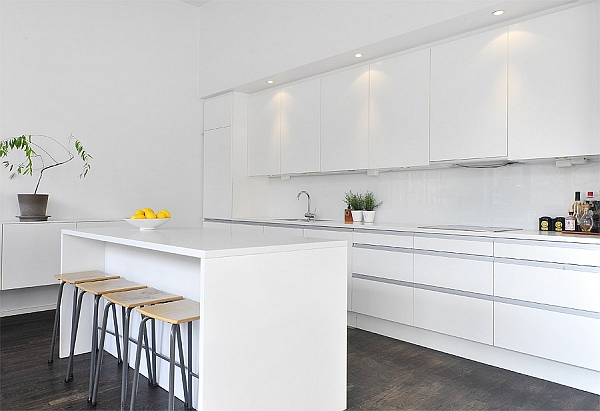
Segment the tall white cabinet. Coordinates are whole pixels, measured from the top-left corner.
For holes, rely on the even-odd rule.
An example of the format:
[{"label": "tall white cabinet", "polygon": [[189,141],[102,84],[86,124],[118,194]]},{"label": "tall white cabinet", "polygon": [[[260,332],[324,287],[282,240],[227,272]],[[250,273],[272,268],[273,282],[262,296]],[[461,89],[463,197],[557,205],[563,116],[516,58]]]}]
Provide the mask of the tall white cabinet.
[{"label": "tall white cabinet", "polygon": [[370,69],[370,91],[369,106],[368,167],[372,169],[419,166],[429,165],[429,99],[430,53],[428,48],[419,51],[371,64]]},{"label": "tall white cabinet", "polygon": [[369,66],[360,66],[329,75],[321,78],[321,172],[364,169],[368,169],[368,125],[369,83]]},{"label": "tall white cabinet", "polygon": [[598,1],[588,4],[511,25],[509,35],[509,115],[508,158],[516,160],[566,156],[595,155],[600,153],[598,97],[599,93],[599,60]]},{"label": "tall white cabinet", "polygon": [[430,119],[430,161],[485,159],[507,156],[507,72],[508,28],[501,28],[449,42],[431,48],[431,96]]},{"label": "tall white cabinet", "polygon": [[275,175],[280,173],[280,137],[281,133],[280,124],[280,103],[281,93],[279,89],[276,89],[250,95],[248,99],[248,176]]}]

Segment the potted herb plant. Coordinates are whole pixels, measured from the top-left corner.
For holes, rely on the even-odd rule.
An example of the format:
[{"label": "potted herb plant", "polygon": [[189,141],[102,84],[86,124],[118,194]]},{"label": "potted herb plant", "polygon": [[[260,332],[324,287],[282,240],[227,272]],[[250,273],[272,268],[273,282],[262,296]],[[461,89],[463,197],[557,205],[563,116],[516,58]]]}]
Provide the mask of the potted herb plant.
[{"label": "potted herb plant", "polygon": [[371,191],[367,191],[364,197],[364,206],[363,217],[365,223],[373,223],[375,216],[375,211],[383,202],[377,202],[374,195]]},{"label": "potted herb plant", "polygon": [[364,205],[364,200],[362,194],[356,194],[350,191],[345,194],[345,201],[351,210],[352,216],[354,222],[360,222],[362,221]]},{"label": "potted herb plant", "polygon": [[[79,178],[85,177],[90,169],[90,161],[93,157],[86,152],[81,142],[71,135],[66,146],[51,137],[43,135],[20,135],[22,136],[8,138],[0,141],[0,158],[3,158],[2,165],[8,170],[11,179],[18,175],[28,175],[33,176],[34,170],[34,161],[40,165],[38,181],[32,194],[17,194],[19,204],[21,221],[45,221],[48,217],[46,213],[48,194],[39,194],[38,190],[45,171],[69,162],[76,157],[68,147],[72,142],[78,157],[83,161],[83,167]],[[56,152],[45,144],[55,145],[65,153],[64,158],[58,158]],[[19,152],[13,159],[13,151]]]}]

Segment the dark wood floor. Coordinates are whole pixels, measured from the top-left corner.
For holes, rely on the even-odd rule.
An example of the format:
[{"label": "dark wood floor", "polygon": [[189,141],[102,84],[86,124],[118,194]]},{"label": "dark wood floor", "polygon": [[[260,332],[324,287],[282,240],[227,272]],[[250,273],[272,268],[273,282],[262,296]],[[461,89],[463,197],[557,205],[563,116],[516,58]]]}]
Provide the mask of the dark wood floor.
[{"label": "dark wood floor", "polygon": [[[445,354],[356,329],[348,329],[348,409],[381,410],[401,409],[420,410],[464,410],[468,409],[491,410],[600,410],[600,396]],[[66,365],[65,359],[57,359],[50,365],[46,363],[52,330],[53,311],[0,318],[0,410],[39,410],[43,409],[64,410],[115,410],[119,408],[120,384],[120,370],[111,356],[105,360],[97,407],[87,405],[89,354],[76,356],[73,381],[65,385],[63,381]],[[140,379],[138,409],[161,410],[166,408],[168,394],[161,388],[148,387],[146,380]],[[176,409],[183,409],[183,404],[177,400]]]}]

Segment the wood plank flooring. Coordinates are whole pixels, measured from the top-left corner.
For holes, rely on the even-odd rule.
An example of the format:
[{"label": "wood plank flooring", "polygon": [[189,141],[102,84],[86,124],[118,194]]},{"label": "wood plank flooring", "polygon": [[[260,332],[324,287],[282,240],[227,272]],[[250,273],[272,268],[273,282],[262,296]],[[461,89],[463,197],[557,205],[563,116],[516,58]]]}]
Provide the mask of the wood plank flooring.
[{"label": "wood plank flooring", "polygon": [[[348,329],[348,410],[390,410],[395,409],[418,410],[600,410],[600,396],[467,360],[357,329]],[[63,383],[67,360],[56,358],[53,364],[47,364],[54,312],[46,312],[0,318],[0,410],[115,410],[119,408],[120,396],[120,370],[112,356],[105,357],[97,407],[87,405],[89,354],[75,356],[74,379],[69,383]],[[139,409],[154,410],[166,409],[168,393],[159,387],[149,387],[143,377],[140,381],[137,405]],[[183,409],[183,404],[177,400],[176,409]]]}]

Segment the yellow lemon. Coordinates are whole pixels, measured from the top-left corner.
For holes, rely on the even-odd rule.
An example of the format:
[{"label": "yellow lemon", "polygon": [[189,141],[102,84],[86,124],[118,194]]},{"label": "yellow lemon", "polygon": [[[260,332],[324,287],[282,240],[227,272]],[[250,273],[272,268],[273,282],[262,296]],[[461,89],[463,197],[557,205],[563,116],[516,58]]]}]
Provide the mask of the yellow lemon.
[{"label": "yellow lemon", "polygon": [[136,210],[134,214],[137,215],[143,215],[141,216],[145,215],[144,211],[139,209],[137,210]]},{"label": "yellow lemon", "polygon": [[146,218],[145,215],[141,214],[142,215],[138,214],[135,214],[131,216],[131,219],[144,219]]},{"label": "yellow lemon", "polygon": [[156,215],[156,216],[158,219],[162,219],[167,218],[166,214],[162,211],[159,211]]},{"label": "yellow lemon", "polygon": [[170,218],[171,216],[170,212],[167,210],[161,210],[158,212],[160,212],[164,213],[165,217],[166,218]]},{"label": "yellow lemon", "polygon": [[145,214],[145,218],[148,219],[155,219],[157,218],[156,214],[155,214],[152,212],[146,212]]}]

